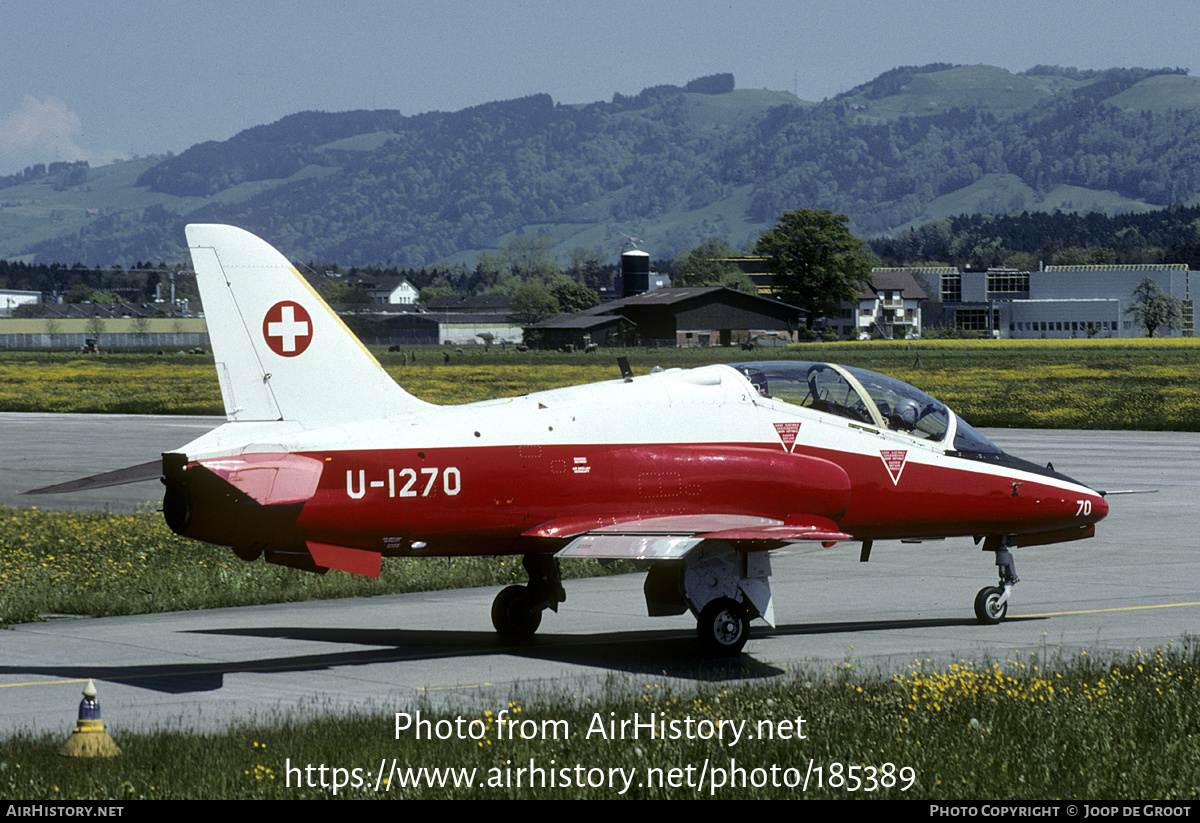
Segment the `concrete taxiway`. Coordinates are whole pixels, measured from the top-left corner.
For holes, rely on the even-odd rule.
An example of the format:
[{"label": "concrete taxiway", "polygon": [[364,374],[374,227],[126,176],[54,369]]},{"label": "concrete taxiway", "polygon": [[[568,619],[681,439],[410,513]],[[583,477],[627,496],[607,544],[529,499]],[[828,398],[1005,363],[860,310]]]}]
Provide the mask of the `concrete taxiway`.
[{"label": "concrete taxiway", "polygon": [[[379,713],[383,725],[393,712],[423,705],[503,706],[516,689],[527,701],[543,691],[575,694],[653,682],[734,682],[774,677],[797,668],[819,670],[847,662],[865,672],[962,657],[974,660],[1126,653],[1174,642],[1200,631],[1200,540],[1195,527],[1200,488],[1200,433],[987,431],[1001,447],[1027,459],[1052,462],[1057,469],[1099,490],[1156,489],[1158,493],[1111,496],[1111,512],[1092,540],[1017,550],[1018,584],[1007,620],[996,627],[976,624],[971,607],[976,590],[996,580],[992,558],[964,539],[922,544],[877,543],[869,563],[858,563],[858,544],[794,548],[773,553],[777,627],[758,625],[742,659],[710,662],[698,656],[691,617],[645,618],[640,575],[567,582],[568,599],[559,614],[547,613],[535,643],[506,646],[491,632],[489,611],[495,588],[117,618],[53,620],[0,632],[0,736],[21,729],[68,734],[84,681],[96,678],[106,722],[112,731],[136,728],[215,728],[287,714],[355,709]],[[13,491],[139,463],[184,443],[219,422],[211,418],[94,417],[75,415],[0,415],[0,504],[122,509],[158,495],[152,483],[123,488],[122,496],[96,500],[15,497]]]}]

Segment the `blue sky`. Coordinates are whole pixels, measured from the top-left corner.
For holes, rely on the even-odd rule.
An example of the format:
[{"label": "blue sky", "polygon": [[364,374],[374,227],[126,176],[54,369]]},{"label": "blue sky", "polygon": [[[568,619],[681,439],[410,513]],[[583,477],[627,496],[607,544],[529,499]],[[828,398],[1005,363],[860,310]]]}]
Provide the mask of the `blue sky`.
[{"label": "blue sky", "polygon": [[1087,68],[1193,66],[1200,5],[1194,0],[1058,0],[1054,2],[959,0],[845,0],[841,2],[596,0],[551,2],[448,0],[349,0],[340,4],[291,0],[111,2],[107,0],[0,0],[0,174],[12,173],[32,163],[84,159],[96,165],[116,158],[181,151],[198,142],[227,139],[240,130],[304,110],[397,109],[408,115],[545,92],[561,103],[590,102],[720,72],[734,72],[738,87],[791,91],[810,101],[830,97],[897,66],[931,63],[990,64],[1018,72],[1039,63]]}]

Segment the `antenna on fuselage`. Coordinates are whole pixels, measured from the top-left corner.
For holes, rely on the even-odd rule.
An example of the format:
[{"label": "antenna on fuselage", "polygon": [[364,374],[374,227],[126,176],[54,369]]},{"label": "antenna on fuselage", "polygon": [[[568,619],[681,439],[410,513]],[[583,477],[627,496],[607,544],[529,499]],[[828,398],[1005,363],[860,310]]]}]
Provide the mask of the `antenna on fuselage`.
[{"label": "antenna on fuselage", "polygon": [[621,356],[617,358],[617,363],[621,371],[622,376],[626,382],[630,382],[633,378],[633,373],[628,360],[627,356]]}]

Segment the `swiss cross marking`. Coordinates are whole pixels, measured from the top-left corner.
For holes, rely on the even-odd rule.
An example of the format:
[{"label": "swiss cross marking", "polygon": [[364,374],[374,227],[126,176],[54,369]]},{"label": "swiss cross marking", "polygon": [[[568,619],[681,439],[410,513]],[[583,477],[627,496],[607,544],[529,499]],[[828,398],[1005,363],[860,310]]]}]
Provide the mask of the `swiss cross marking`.
[{"label": "swiss cross marking", "polygon": [[273,352],[284,357],[292,357],[303,353],[311,342],[313,332],[311,319],[304,307],[293,301],[281,301],[272,306],[267,312],[263,321],[263,333],[266,343]]},{"label": "swiss cross marking", "polygon": [[881,458],[895,486],[898,483],[906,461],[907,450],[880,450]]},{"label": "swiss cross marking", "polygon": [[775,423],[773,424],[783,444],[786,451],[790,452],[793,450],[795,441],[800,427],[800,422],[786,422],[782,423]]}]

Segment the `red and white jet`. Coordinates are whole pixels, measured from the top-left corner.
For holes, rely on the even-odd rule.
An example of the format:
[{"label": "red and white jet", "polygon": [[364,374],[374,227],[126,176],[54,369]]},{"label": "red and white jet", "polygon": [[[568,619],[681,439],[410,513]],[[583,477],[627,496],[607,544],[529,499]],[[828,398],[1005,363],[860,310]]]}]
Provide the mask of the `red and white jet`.
[{"label": "red and white jet", "polygon": [[1016,579],[1013,548],[1091,537],[1109,507],[1101,494],[1053,470],[1007,455],[939,402],[911,386],[866,370],[822,363],[779,361],[678,370],[459,406],[434,406],[405,393],[280,253],[247,231],[223,225],[190,225],[186,232],[206,315],[228,422],[154,463],[44,490],[50,492],[161,476],[166,521],[179,534],[233,549],[236,555],[318,572],[334,569],[378,577],[383,556],[522,555],[530,583],[500,591],[491,610],[495,629],[507,639],[528,638],[538,629],[543,611],[565,601],[556,559],[563,557],[622,558],[647,566],[645,593],[650,615],[694,613],[701,643],[713,654],[740,653],[754,617],[773,624],[769,550],[790,544],[859,541],[864,562],[874,540],[972,536],[995,555],[1000,584],[983,588],[975,598],[975,613],[985,624],[1003,620]]}]

